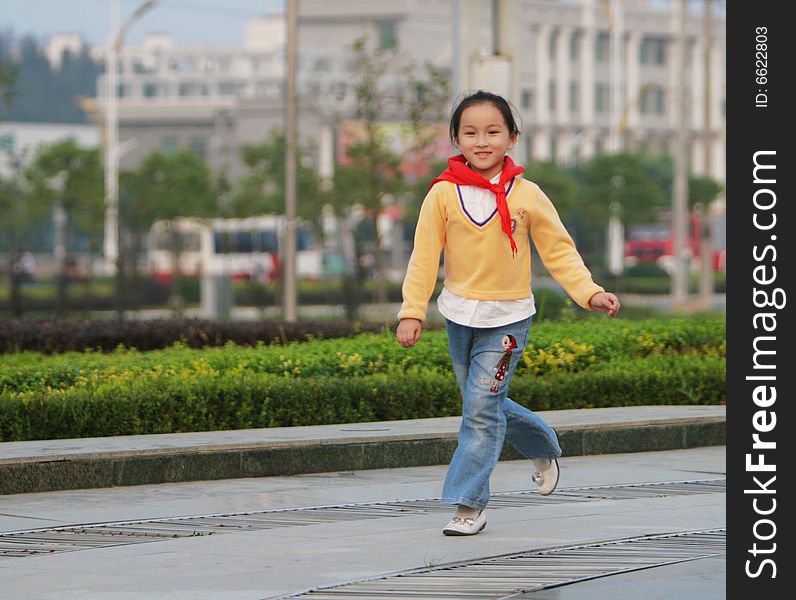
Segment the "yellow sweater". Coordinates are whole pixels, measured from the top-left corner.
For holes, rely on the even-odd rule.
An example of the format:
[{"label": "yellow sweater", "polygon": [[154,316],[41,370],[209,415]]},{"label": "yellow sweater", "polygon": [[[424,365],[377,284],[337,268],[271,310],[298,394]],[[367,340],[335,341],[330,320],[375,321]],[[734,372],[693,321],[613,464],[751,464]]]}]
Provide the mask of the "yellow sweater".
[{"label": "yellow sweater", "polygon": [[440,253],[444,250],[445,286],[456,295],[479,300],[511,300],[527,298],[531,295],[531,256],[529,234],[546,268],[577,304],[588,310],[588,301],[596,293],[605,290],[593,282],[590,274],[550,200],[535,183],[517,177],[511,185],[507,199],[512,222],[513,235],[518,251],[513,258],[508,238],[501,228],[499,215],[495,212],[485,223],[477,224],[467,213],[455,184],[445,181],[438,182],[431,188],[421,206],[412,253],[403,285],[403,303],[398,315],[399,319],[412,318],[424,320],[437,278]]}]

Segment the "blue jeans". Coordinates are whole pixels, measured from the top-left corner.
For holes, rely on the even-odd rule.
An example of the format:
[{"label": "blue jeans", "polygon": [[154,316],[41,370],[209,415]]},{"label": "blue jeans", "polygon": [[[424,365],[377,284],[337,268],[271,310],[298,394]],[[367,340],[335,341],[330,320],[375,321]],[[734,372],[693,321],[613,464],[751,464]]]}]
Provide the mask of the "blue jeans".
[{"label": "blue jeans", "polygon": [[455,374],[463,399],[462,420],[458,436],[458,445],[448,469],[441,498],[442,503],[462,505],[482,510],[490,499],[489,478],[497,463],[506,439],[525,457],[551,459],[562,455],[555,431],[536,414],[506,397],[510,381],[527,341],[532,317],[512,324],[493,328],[474,328],[447,321],[448,344]]}]

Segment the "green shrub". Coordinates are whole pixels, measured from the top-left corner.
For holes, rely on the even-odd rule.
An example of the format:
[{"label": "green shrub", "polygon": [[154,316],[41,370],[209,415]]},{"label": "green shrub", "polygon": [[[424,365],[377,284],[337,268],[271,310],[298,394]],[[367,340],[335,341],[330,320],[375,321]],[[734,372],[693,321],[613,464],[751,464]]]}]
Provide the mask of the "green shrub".
[{"label": "green shrub", "polygon": [[[448,356],[445,332],[425,330],[419,343],[409,351],[397,344],[392,332],[366,333],[353,337],[274,345],[207,347],[195,350],[183,344],[148,352],[120,348],[110,353],[90,352],[49,355],[28,352],[0,355],[0,441],[320,424],[459,415],[460,399]],[[635,322],[618,319],[591,319],[568,322],[544,322],[535,326],[511,384],[512,398],[534,410],[646,404],[718,403],[724,401],[725,323],[717,318],[685,318]]]},{"label": "green shrub", "polygon": [[[35,353],[0,354],[0,389],[23,391],[45,387],[64,388],[75,384],[80,378],[111,377],[129,371],[136,377],[165,370],[178,370],[191,377],[196,365],[208,364],[210,368],[224,371],[264,373],[303,379],[322,376],[355,377],[381,373],[402,374],[413,370],[451,372],[445,331],[424,331],[419,343],[409,351],[397,344],[391,331],[379,333],[368,333],[346,338],[315,340],[299,343],[246,346],[227,344],[222,347],[206,347],[196,350],[179,343],[166,349],[147,352],[120,348],[111,353],[87,352],[72,352],[51,356]],[[669,353],[707,354],[725,356],[725,325],[723,320],[703,318],[650,320],[639,322],[599,318],[568,322],[544,322],[532,327],[529,342],[517,370],[518,376],[527,371],[538,374],[554,371],[571,372],[585,369],[594,363],[619,359]]]},{"label": "green shrub", "polygon": [[[119,374],[113,377],[87,380],[67,388],[45,388],[21,392],[5,391],[0,394],[0,441],[124,435],[363,422],[460,415],[460,397],[452,373],[415,371],[398,378],[385,373],[351,378],[326,376],[304,379],[252,372],[217,371],[203,364],[188,376],[178,370],[153,372],[147,375]],[[514,376],[509,394],[516,401],[534,410],[543,410],[655,404],[712,404],[724,402],[724,361],[716,356],[695,360],[687,355],[656,356],[611,362],[577,373],[555,373],[542,376]]]},{"label": "green shrub", "polygon": [[653,263],[641,263],[625,268],[622,274],[625,277],[631,278],[636,277],[652,277],[669,280],[670,276],[665,269],[656,263],[652,262]]}]

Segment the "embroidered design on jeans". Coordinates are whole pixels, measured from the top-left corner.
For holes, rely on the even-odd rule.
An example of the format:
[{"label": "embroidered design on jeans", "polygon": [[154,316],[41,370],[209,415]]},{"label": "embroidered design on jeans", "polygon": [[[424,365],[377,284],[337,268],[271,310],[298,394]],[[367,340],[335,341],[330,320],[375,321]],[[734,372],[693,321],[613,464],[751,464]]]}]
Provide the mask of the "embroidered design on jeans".
[{"label": "embroidered design on jeans", "polygon": [[495,368],[496,372],[495,377],[496,382],[494,386],[490,388],[490,392],[495,393],[497,392],[500,384],[505,378],[511,359],[512,351],[518,347],[516,340],[513,335],[505,335],[501,341],[501,343],[504,349],[504,353],[498,362]]}]

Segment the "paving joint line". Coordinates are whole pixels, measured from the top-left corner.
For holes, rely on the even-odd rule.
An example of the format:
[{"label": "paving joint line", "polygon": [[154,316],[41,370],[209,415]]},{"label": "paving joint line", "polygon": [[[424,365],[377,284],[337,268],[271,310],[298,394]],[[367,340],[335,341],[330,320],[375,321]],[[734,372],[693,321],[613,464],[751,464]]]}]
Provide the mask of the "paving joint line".
[{"label": "paving joint line", "polygon": [[[283,600],[306,597],[323,599],[323,592],[330,592],[342,600],[359,595],[357,590],[350,596],[338,595],[335,590],[345,593],[345,587],[375,583],[406,577],[421,576],[425,574],[477,566],[503,560],[552,556],[559,553],[580,551],[592,549],[611,549],[619,545],[682,538],[699,535],[719,535],[725,544],[726,528],[713,528],[672,532],[617,538],[566,546],[556,546],[472,559],[428,567],[422,567],[393,572],[331,585],[308,588],[301,591],[267,597],[260,600]],[[726,554],[726,548],[719,551],[706,552],[687,557],[680,557],[647,564],[638,564],[622,569],[613,570],[576,577],[550,583],[533,585],[531,587],[513,590],[509,593],[490,597],[496,600],[508,600],[529,592],[555,588],[601,578],[663,566],[718,556]],[[446,592],[436,589],[436,593]]]},{"label": "paving joint line", "polygon": [[[233,531],[240,532],[372,518],[384,518],[423,514],[449,509],[439,503],[439,497],[428,498],[285,508],[204,515],[196,515],[78,524],[22,530],[0,533],[0,558],[12,558],[47,555],[56,553],[186,537],[193,537]],[[648,494],[660,486],[663,493],[656,497],[693,494],[724,493],[725,478],[705,479],[573,487],[560,489],[554,496],[542,497],[534,490],[498,492],[492,495],[494,509],[506,508],[500,502],[515,499],[522,506],[552,502],[556,504],[606,500],[615,501],[639,497],[621,497],[622,491],[641,490]],[[87,535],[81,540],[56,539],[56,536],[70,533]],[[236,518],[245,525],[198,522]],[[107,541],[100,545],[89,545],[99,537]],[[362,510],[362,514],[348,514],[343,511]],[[53,547],[46,549],[40,546],[49,542]],[[619,495],[600,494],[611,490]],[[259,524],[257,517],[266,517]],[[700,486],[689,491],[688,486]],[[41,548],[29,548],[38,543]],[[718,488],[704,490],[705,486]],[[275,517],[270,522],[266,519],[270,516]],[[51,535],[50,539],[37,537]],[[342,518],[347,514],[354,519]],[[7,553],[3,555],[3,544]]]}]

